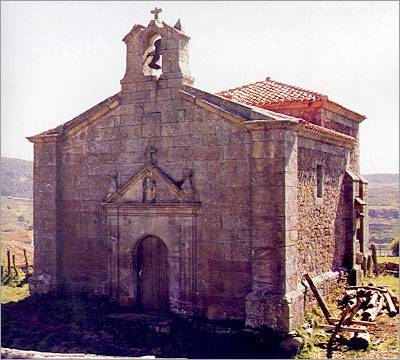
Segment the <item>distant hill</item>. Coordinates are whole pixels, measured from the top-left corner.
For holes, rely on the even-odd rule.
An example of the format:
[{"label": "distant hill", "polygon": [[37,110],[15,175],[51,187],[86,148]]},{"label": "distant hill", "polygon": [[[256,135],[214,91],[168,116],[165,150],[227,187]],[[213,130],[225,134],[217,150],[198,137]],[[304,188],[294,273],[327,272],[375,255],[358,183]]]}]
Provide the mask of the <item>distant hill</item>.
[{"label": "distant hill", "polygon": [[33,162],[25,160],[12,158],[2,157],[0,164],[0,192],[2,196],[9,196],[27,198],[32,198],[32,189],[33,167]]},{"label": "distant hill", "polygon": [[381,173],[383,174],[377,173],[379,174],[372,174],[364,175],[364,176],[368,181],[371,184],[399,184],[399,174],[395,174]]},{"label": "distant hill", "polygon": [[370,174],[365,176],[369,183],[368,187],[369,229],[370,241],[379,244],[388,244],[394,237],[399,235],[399,174]]}]

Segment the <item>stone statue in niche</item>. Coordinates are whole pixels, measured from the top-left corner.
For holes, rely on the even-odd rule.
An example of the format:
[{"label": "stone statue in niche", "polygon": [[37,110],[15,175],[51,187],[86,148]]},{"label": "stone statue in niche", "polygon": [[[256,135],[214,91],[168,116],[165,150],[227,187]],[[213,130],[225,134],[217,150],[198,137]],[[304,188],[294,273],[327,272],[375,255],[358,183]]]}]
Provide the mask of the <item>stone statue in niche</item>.
[{"label": "stone statue in niche", "polygon": [[182,175],[181,188],[185,194],[193,198],[196,198],[197,194],[197,193],[193,185],[192,179],[193,173],[192,169],[184,168],[182,172]]},{"label": "stone statue in niche", "polygon": [[109,187],[107,192],[106,199],[107,199],[115,193],[118,189],[118,172],[115,170],[114,170],[110,172],[110,180]]},{"label": "stone statue in niche", "polygon": [[156,182],[154,178],[150,176],[146,176],[143,181],[143,202],[155,202],[156,200]]}]

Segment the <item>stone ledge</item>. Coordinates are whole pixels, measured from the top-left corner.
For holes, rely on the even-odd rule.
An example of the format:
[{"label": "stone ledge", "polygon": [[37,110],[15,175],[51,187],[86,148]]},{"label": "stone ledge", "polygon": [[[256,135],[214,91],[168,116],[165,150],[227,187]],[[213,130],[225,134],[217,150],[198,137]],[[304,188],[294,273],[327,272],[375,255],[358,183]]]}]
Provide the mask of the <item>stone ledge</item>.
[{"label": "stone ledge", "polygon": [[[320,274],[312,278],[313,281],[316,286],[317,287],[327,282],[327,281],[340,280],[340,278],[344,277],[345,271],[345,269],[340,269],[336,271],[331,271]],[[303,293],[305,292],[307,288],[302,284],[300,283],[298,286],[297,291],[299,291]]]}]

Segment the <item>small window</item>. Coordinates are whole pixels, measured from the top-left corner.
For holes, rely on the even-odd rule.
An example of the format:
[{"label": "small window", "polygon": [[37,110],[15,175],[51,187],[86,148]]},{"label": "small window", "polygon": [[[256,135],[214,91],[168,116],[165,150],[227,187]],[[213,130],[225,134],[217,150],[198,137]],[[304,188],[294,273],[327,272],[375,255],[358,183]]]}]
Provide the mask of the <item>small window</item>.
[{"label": "small window", "polygon": [[322,198],[323,196],[323,169],[322,165],[317,165],[316,171],[317,183],[317,198]]}]

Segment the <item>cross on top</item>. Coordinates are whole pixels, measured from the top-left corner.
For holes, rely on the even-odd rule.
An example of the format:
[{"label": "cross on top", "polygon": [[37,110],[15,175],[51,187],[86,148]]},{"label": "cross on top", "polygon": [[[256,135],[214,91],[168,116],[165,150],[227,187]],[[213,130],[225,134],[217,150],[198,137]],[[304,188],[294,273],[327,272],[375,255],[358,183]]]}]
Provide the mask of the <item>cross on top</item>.
[{"label": "cross on top", "polygon": [[159,13],[163,12],[162,11],[162,9],[160,8],[155,7],[155,9],[150,11],[152,12],[150,13],[154,14],[154,20],[157,20],[155,21],[159,20]]},{"label": "cross on top", "polygon": [[145,152],[145,163],[148,164],[154,164],[155,162],[154,155],[157,151],[157,150],[154,146],[150,145],[146,147]]}]

